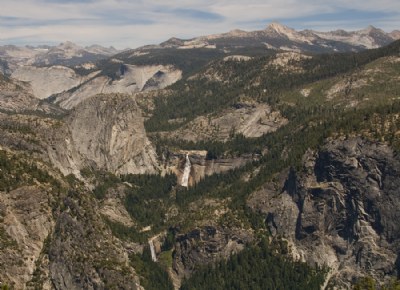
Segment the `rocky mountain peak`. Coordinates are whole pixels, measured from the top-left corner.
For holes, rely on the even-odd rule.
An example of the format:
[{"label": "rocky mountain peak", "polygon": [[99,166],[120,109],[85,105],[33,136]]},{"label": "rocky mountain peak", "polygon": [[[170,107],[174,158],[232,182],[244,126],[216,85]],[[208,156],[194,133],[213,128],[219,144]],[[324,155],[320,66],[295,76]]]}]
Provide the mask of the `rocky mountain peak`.
[{"label": "rocky mountain peak", "polygon": [[295,33],[297,32],[293,29],[278,22],[272,22],[266,27],[266,31],[273,32],[277,32],[275,33],[286,35]]},{"label": "rocky mountain peak", "polygon": [[372,25],[367,26],[365,29],[363,29],[359,31],[367,34],[375,31],[380,31],[382,30],[378,29]]},{"label": "rocky mountain peak", "polygon": [[276,22],[271,22],[273,23],[269,24],[265,30],[266,35],[269,37],[285,39],[287,39],[293,42],[298,43],[305,43],[310,44],[314,41],[316,36],[308,31],[309,32],[299,32],[294,29]]},{"label": "rocky mountain peak", "polygon": [[375,27],[371,25],[369,25],[369,26],[357,32],[362,35],[371,35],[369,36],[376,35],[386,35],[386,33],[381,29]]}]

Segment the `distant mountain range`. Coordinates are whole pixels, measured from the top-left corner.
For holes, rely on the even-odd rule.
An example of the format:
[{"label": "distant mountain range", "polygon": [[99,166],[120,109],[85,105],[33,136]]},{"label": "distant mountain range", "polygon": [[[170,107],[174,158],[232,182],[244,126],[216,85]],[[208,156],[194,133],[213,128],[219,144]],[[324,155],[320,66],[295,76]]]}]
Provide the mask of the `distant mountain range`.
[{"label": "distant mountain range", "polygon": [[225,49],[241,47],[248,47],[263,46],[269,49],[295,51],[324,52],[337,52],[358,51],[366,49],[377,48],[388,44],[400,38],[400,31],[395,31],[387,33],[380,29],[370,26],[361,30],[348,32],[343,30],[337,30],[329,32],[321,32],[310,30],[297,31],[281,24],[275,22],[268,25],[265,30],[247,32],[242,30],[233,30],[227,33],[203,36],[187,40],[172,38],[158,45],[164,48],[177,48],[181,49],[200,48],[221,48]]},{"label": "distant mountain range", "polygon": [[268,25],[264,30],[247,32],[242,30],[235,30],[225,33],[198,37],[186,40],[177,38],[172,38],[157,45],[150,45],[130,50],[119,51],[113,47],[108,48],[98,45],[83,47],[68,41],[55,46],[28,46],[20,47],[12,45],[0,46],[0,72],[20,82],[30,83],[33,95],[37,98],[44,99],[51,97],[54,102],[59,103],[61,107],[70,109],[89,96],[101,93],[121,92],[130,93],[164,88],[182,78],[190,75],[208,63],[213,60],[232,57],[247,58],[263,55],[271,55],[284,51],[312,53],[355,52],[385,46],[400,37],[400,30],[387,33],[380,29],[370,26],[362,30],[349,32],[342,30],[337,30],[329,32],[321,32],[310,30],[297,31],[281,24],[275,22]]},{"label": "distant mountain range", "polygon": [[226,33],[203,36],[190,39],[181,39],[174,37],[157,45],[149,45],[131,50],[118,50],[113,47],[105,47],[98,45],[83,47],[68,41],[55,46],[44,45],[40,46],[20,46],[10,45],[0,46],[0,72],[8,74],[23,65],[44,66],[61,65],[71,67],[83,66],[87,68],[100,60],[105,59],[125,51],[130,56],[142,56],[144,50],[147,55],[152,49],[204,49],[217,50],[225,54],[246,50],[276,50],[317,53],[360,51],[367,49],[382,47],[400,38],[400,31],[398,30],[388,33],[372,26],[356,31],[337,30],[328,32],[322,32],[311,30],[298,31],[274,21],[263,30],[249,32],[237,29]]},{"label": "distant mountain range", "polygon": [[[120,51],[112,47],[107,48],[99,45],[94,45],[87,47],[82,47],[71,42],[67,41],[56,46],[27,46],[21,47],[13,45],[0,46],[0,58],[7,63],[8,69],[12,70],[19,66],[24,65],[44,66],[59,65],[66,65],[70,66],[79,65],[88,62],[92,62],[112,56]],[[7,67],[3,63],[2,68],[3,72],[7,71]]]}]

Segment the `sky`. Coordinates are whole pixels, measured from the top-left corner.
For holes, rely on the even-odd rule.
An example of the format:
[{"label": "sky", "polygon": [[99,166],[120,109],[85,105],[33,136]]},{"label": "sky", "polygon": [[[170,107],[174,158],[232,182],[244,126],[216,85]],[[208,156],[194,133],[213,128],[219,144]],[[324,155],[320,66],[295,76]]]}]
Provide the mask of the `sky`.
[{"label": "sky", "polygon": [[0,44],[33,45],[49,44],[55,45],[68,40],[84,46],[95,44],[106,46],[113,46],[119,49],[134,48],[148,44],[156,44],[173,37],[188,39],[198,36],[227,32],[234,29],[240,29],[248,31],[264,29],[270,22],[278,22],[298,30],[311,29],[326,31],[339,29],[356,30],[372,25],[388,32],[400,29],[400,0],[231,0],[39,0],[0,0]]}]

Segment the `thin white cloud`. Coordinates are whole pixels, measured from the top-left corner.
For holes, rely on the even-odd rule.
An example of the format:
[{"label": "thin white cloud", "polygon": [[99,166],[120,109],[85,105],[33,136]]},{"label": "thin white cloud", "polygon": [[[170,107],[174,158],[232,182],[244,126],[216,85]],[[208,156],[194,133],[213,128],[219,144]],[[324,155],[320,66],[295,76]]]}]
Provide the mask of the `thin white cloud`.
[{"label": "thin white cloud", "polygon": [[[371,24],[387,30],[399,29],[400,9],[400,0],[337,0],[333,1],[301,0],[171,0],[88,0],[84,1],[72,0],[5,0],[1,2],[0,17],[0,44],[13,43],[40,43],[47,42],[56,43],[70,40],[85,45],[96,43],[124,48],[128,46],[133,47],[151,43],[157,43],[173,36],[188,38],[208,34],[224,32],[237,28],[246,30],[263,29],[269,21],[276,20],[295,28],[305,28],[329,30],[339,28],[353,29]],[[339,17],[342,11],[357,11],[355,19]],[[332,15],[325,20],[317,15]],[[368,17],[374,23],[368,23]],[[338,19],[333,19],[337,13]]]}]

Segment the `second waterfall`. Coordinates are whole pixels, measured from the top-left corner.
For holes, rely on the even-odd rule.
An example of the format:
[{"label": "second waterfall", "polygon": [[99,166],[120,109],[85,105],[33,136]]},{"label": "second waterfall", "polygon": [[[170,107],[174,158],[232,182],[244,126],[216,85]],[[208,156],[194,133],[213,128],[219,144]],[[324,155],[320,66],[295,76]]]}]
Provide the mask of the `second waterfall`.
[{"label": "second waterfall", "polygon": [[186,154],[186,160],[184,170],[181,181],[181,185],[185,187],[188,187],[189,179],[191,168],[191,163],[188,154]]}]

